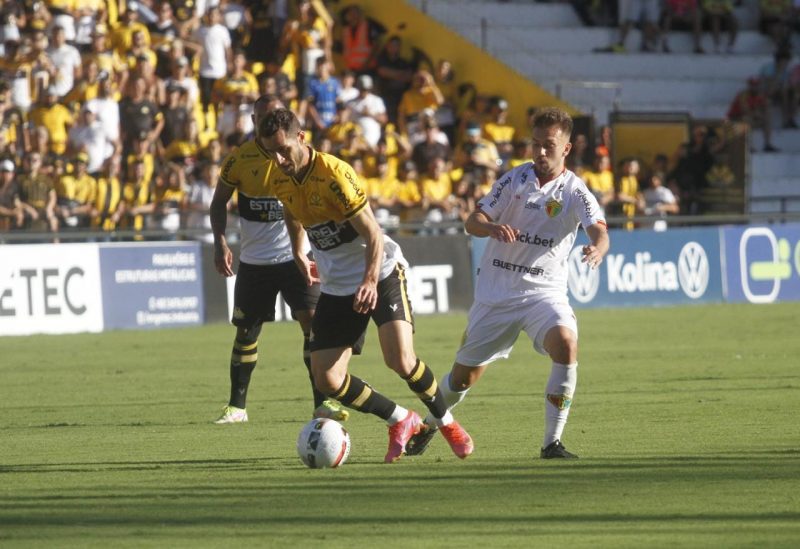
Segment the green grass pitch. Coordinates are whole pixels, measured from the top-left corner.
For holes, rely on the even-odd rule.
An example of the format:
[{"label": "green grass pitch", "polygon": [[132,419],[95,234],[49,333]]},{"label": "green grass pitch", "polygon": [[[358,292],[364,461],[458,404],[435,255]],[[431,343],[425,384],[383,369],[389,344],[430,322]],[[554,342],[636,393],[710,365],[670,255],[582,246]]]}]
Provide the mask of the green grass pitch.
[{"label": "green grass pitch", "polygon": [[[300,353],[300,333],[296,324],[268,325],[263,333],[249,397],[250,424],[221,426],[211,424],[228,398],[228,357],[234,329],[221,325],[191,329],[85,335],[0,338],[0,547],[544,547],[799,547],[800,537],[800,304],[770,306],[726,305],[649,309],[580,311],[581,345],[578,389],[564,441],[582,459],[569,463],[538,460],[543,422],[543,391],[550,364],[521,338],[511,358],[492,367],[454,414],[476,440],[475,455],[458,461],[439,437],[425,455],[384,466],[387,428],[374,418],[355,413],[346,425],[354,442],[349,462],[339,470],[308,470],[295,454],[295,437],[311,413],[310,392]],[[463,314],[418,318],[416,349],[440,378],[450,366],[466,320]],[[403,405],[424,411],[405,385],[382,365],[373,327],[364,356],[354,359],[351,370]]]}]

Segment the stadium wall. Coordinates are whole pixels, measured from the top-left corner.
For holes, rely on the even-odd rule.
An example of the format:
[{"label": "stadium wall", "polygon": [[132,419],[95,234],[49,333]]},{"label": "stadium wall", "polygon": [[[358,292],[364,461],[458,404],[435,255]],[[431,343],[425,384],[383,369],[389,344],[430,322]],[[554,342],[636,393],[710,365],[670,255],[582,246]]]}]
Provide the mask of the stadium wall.
[{"label": "stadium wall", "polygon": [[[196,243],[149,242],[145,243],[110,243],[15,245],[0,246],[0,335],[59,334],[125,329],[152,329],[228,321],[232,304],[233,279],[223,279],[213,269],[213,248]],[[663,232],[611,230],[612,249],[599,270],[589,270],[580,261],[580,247],[587,242],[582,232],[569,259],[569,292],[574,307],[635,307],[726,302],[772,303],[782,301],[800,301],[800,223],[786,224],[674,229]],[[416,314],[432,314],[466,310],[472,302],[473,277],[487,240],[460,236],[397,237],[412,267],[408,272],[410,297]],[[283,302],[278,304],[278,319],[290,318]]]}]

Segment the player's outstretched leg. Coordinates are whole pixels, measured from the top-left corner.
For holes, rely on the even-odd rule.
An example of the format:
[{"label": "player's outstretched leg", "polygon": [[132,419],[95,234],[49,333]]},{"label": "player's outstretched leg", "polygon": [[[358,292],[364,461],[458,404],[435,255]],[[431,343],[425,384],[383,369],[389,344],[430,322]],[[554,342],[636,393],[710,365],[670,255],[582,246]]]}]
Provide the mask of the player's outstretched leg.
[{"label": "player's outstretched leg", "polygon": [[409,438],[418,432],[422,422],[419,415],[400,406],[376,391],[360,378],[347,374],[342,384],[337,391],[330,396],[346,406],[364,413],[369,413],[377,416],[385,420],[389,426],[389,445],[385,460],[386,464],[397,461],[405,452],[406,444]]},{"label": "player's outstretched leg", "polygon": [[258,357],[258,337],[262,326],[258,325],[250,328],[238,327],[231,355],[230,366],[230,378],[231,386],[229,403],[223,410],[222,415],[214,422],[218,424],[244,423],[248,421],[248,416],[246,410],[246,398],[252,373],[256,366]]},{"label": "player's outstretched leg", "polygon": [[[440,431],[456,456],[465,460],[474,450],[474,444],[470,436],[453,417],[448,408],[448,401],[436,381],[434,375],[424,362],[418,359],[410,375],[404,378],[410,389],[415,392],[420,399],[428,408],[433,419],[433,425]],[[414,435],[423,439],[427,437],[427,443],[424,443],[424,447],[419,443],[424,441],[418,439],[414,445],[415,455],[423,453],[436,431],[427,427],[425,436],[421,434]],[[408,446],[405,451],[410,454]]]},{"label": "player's outstretched leg", "polygon": [[577,381],[577,363],[565,364],[553,362],[550,377],[547,383],[545,399],[545,434],[540,455],[541,459],[556,459],[561,458],[574,459],[578,456],[566,450],[560,440],[567,420]]}]

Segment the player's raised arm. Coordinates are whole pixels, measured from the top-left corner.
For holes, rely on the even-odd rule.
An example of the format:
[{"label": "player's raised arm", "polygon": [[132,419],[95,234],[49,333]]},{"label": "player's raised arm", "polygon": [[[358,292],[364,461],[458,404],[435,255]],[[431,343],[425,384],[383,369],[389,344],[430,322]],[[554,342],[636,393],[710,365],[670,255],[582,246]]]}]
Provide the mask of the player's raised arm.
[{"label": "player's raised arm", "polygon": [[497,224],[484,212],[479,208],[470,214],[465,223],[465,228],[468,233],[474,236],[481,237],[490,237],[502,242],[514,242],[520,231],[506,224]]},{"label": "player's raised arm", "polygon": [[222,275],[228,277],[233,276],[232,263],[233,265],[233,255],[227,244],[225,233],[227,222],[227,205],[233,194],[234,188],[228,185],[220,183],[216,186],[210,207],[210,218],[214,240],[214,262],[216,270]]},{"label": "player's raised arm", "polygon": [[595,223],[586,229],[587,234],[591,240],[591,244],[583,247],[582,250],[583,257],[582,262],[587,263],[591,268],[595,268],[601,264],[603,259],[610,247],[610,241],[607,229],[605,223]]},{"label": "player's raised arm", "polygon": [[383,234],[369,205],[365,205],[357,214],[349,219],[352,226],[365,241],[366,245],[365,255],[366,259],[365,273],[361,284],[356,291],[353,305],[354,311],[365,314],[373,310],[377,303],[377,287],[383,255]]}]

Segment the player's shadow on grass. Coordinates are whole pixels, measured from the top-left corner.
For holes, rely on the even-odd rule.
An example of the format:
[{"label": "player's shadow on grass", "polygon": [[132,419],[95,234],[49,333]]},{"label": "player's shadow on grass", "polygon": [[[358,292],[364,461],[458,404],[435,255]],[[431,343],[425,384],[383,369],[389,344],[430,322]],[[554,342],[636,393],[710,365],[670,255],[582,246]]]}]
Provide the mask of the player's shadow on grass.
[{"label": "player's shadow on grass", "polygon": [[[440,460],[423,457],[406,457],[398,467],[404,468],[402,473],[390,479],[386,475],[386,465],[365,459],[348,463],[346,471],[358,470],[358,478],[366,482],[388,485],[460,480],[490,482],[552,480],[561,478],[577,481],[605,480],[618,477],[631,482],[668,476],[676,481],[700,478],[707,480],[732,477],[757,478],[763,474],[773,479],[783,477],[795,479],[800,461],[800,449],[790,449],[754,451],[747,454],[727,453],[705,456],[608,457],[570,461],[546,461],[535,459],[508,459],[487,461],[475,459],[457,463],[458,467],[437,467]],[[289,469],[304,469],[293,456],[229,459],[104,461],[84,462],[0,464],[0,480],[4,475],[78,473],[92,474],[121,471],[188,471],[197,470],[223,473],[249,471],[271,474]],[[306,480],[313,485],[320,477],[312,476],[298,481],[300,485]],[[421,474],[419,467],[425,468]]]},{"label": "player's shadow on grass", "polygon": [[207,470],[220,469],[224,470],[263,469],[266,462],[285,461],[285,458],[277,457],[265,457],[263,458],[234,459],[177,460],[129,461],[109,461],[87,462],[0,465],[0,475],[18,473],[95,473],[105,471],[145,471],[163,469],[196,469]]}]

